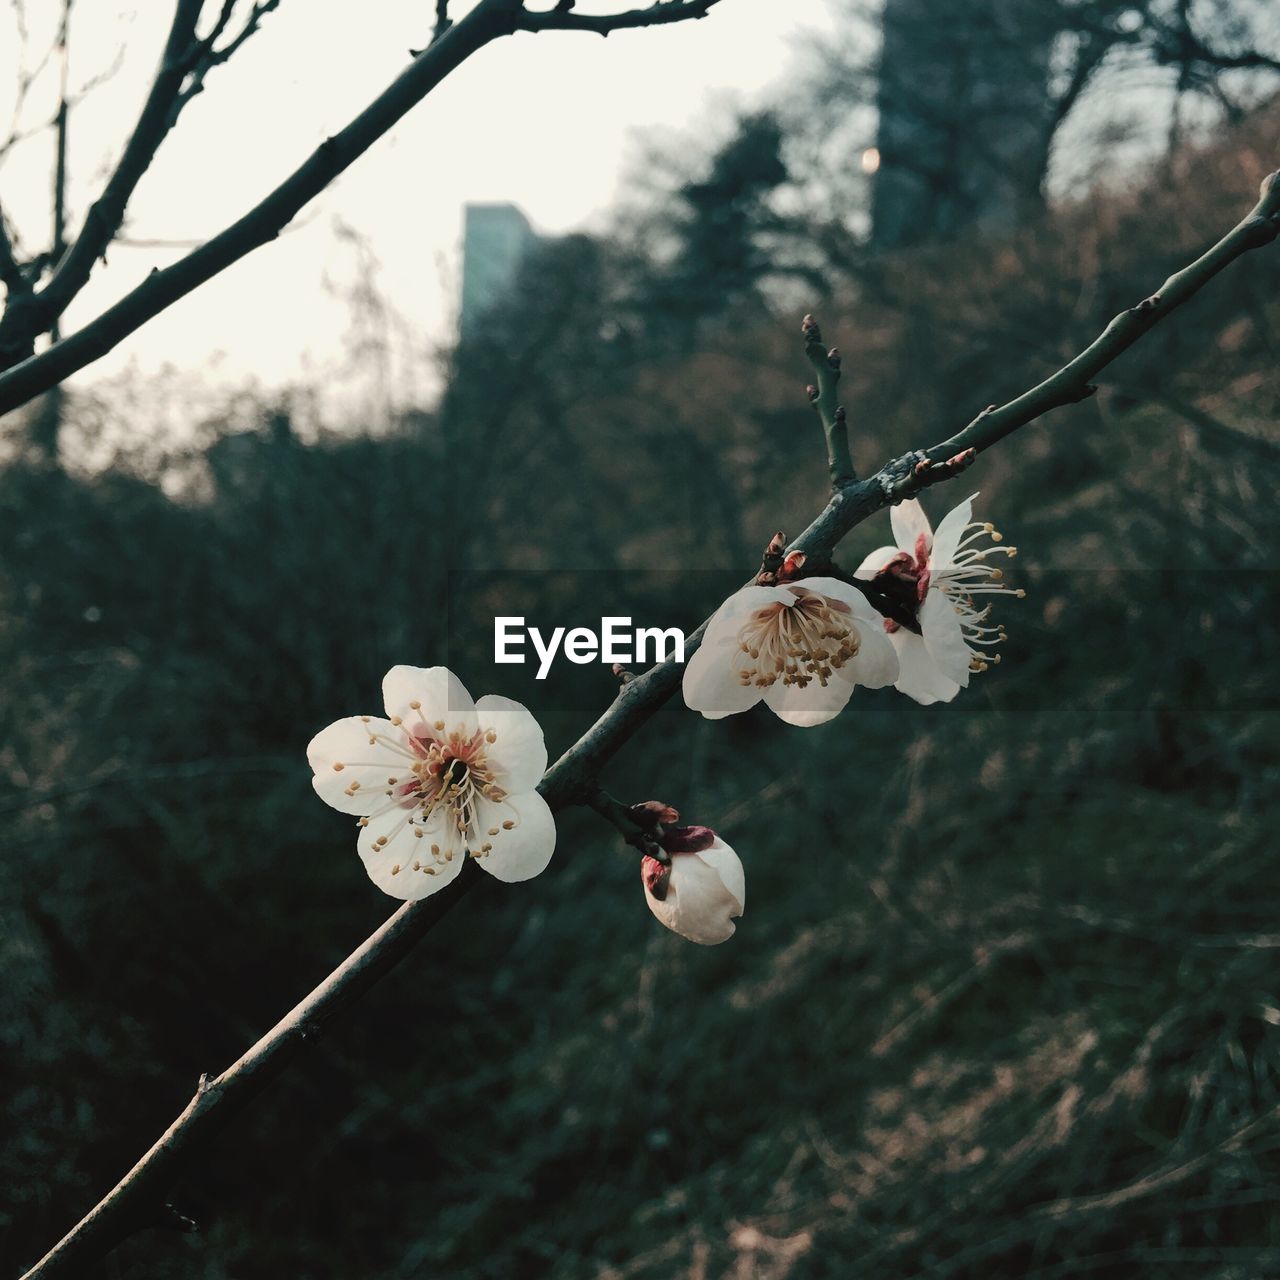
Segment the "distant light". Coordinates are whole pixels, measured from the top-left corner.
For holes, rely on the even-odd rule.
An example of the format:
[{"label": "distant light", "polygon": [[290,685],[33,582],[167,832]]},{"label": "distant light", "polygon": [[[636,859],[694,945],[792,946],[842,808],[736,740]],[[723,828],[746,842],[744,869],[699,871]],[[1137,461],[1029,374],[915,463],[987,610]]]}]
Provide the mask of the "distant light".
[{"label": "distant light", "polygon": [[873,174],[879,169],[881,161],[880,151],[875,147],[871,147],[864,150],[861,156],[861,167],[863,172],[868,175]]}]

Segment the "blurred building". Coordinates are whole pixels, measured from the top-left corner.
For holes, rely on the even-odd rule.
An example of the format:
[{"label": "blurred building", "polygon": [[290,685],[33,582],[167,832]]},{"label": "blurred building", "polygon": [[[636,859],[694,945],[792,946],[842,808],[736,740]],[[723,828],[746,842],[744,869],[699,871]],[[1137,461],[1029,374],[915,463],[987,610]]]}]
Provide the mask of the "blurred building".
[{"label": "blurred building", "polygon": [[522,211],[511,203],[474,203],[465,205],[460,327],[463,338],[472,333],[478,320],[499,301],[512,285],[528,252],[537,242],[537,237]]},{"label": "blurred building", "polygon": [[947,239],[970,228],[997,230],[1015,225],[1026,204],[1037,201],[1053,129],[1048,63],[1055,34],[1053,7],[1044,0],[971,0],[961,7],[948,0],[885,0],[881,63],[877,97],[879,120],[872,211],[872,240],[878,247],[891,248]]}]

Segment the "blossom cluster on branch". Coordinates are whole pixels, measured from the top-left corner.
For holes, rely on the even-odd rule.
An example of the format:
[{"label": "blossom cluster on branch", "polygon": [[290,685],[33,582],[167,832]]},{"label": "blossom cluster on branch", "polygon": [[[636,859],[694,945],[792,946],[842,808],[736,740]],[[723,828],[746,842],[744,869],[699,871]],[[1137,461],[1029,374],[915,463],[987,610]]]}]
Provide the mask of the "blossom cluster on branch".
[{"label": "blossom cluster on branch", "polygon": [[[971,678],[1000,659],[990,651],[1005,638],[985,596],[1025,593],[1008,587],[993,557],[1016,555],[990,523],[974,522],[969,497],[932,528],[917,498],[891,508],[894,542],[868,554],[854,575],[804,575],[804,554],[779,555],[786,539],[776,535],[756,582],[739,590],[720,605],[683,675],[684,701],[710,720],[748,710],[761,701],[788,724],[805,727],[826,723],[844,709],[856,686],[894,687],[922,704],[951,701]],[[536,789],[548,763],[542,729],[524,705],[493,694],[474,701],[455,675],[443,667],[396,666],[383,679],[385,718],[357,714],[332,723],[313,738],[307,750],[315,791],[329,806],[358,817],[357,849],[371,880],[387,894],[407,901],[429,897],[456,879],[468,857],[501,881],[521,881],[537,875],[549,864],[557,838],[551,810]],[[679,812],[659,800],[624,807],[606,798],[601,807],[641,854],[641,877],[649,909],[666,927],[699,944],[727,941],[745,907],[745,874],[738,854],[709,827],[679,825]]]}]

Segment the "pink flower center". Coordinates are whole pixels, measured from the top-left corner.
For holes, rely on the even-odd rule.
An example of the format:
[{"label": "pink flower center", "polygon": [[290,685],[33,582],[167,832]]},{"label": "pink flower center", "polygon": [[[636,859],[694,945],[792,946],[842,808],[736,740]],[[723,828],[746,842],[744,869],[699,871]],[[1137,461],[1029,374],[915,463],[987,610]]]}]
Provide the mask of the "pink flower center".
[{"label": "pink flower center", "polygon": [[[926,535],[922,533],[917,536],[914,555],[900,551],[876,574],[873,584],[914,620],[918,620],[919,609],[927,595],[932,577],[929,565],[929,550]],[[891,634],[899,630],[904,624],[887,616],[884,621],[884,630]]]},{"label": "pink flower center", "polygon": [[412,775],[397,786],[401,807],[421,810],[424,821],[443,808],[453,827],[464,840],[474,823],[477,798],[482,797],[498,803],[505,799],[506,793],[496,783],[493,768],[488,757],[488,743],[485,733],[479,730],[467,737],[458,731],[446,732],[440,722],[433,726],[420,722],[411,727],[406,726],[407,747],[417,757],[410,767]]}]

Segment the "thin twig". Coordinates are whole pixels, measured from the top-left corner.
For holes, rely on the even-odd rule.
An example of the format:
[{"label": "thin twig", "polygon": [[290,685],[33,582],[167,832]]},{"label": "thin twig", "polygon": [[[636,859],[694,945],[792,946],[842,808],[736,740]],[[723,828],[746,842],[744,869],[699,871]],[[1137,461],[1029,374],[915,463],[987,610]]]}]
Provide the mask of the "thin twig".
[{"label": "thin twig", "polygon": [[1280,174],[1273,173],[1262,181],[1259,202],[1239,224],[1192,264],[1170,276],[1154,294],[1116,316],[1094,342],[1050,378],[1005,405],[986,409],[961,432],[927,451],[930,463],[942,462],[970,448],[982,451],[1023,425],[1060,406],[1078,402],[1094,393],[1093,378],[1168,314],[1195,294],[1203,285],[1241,254],[1270,243],[1280,232]]},{"label": "thin twig", "polygon": [[562,2],[554,11],[533,13],[522,10],[518,22],[519,29],[532,32],[555,30],[577,30],[606,36],[617,30],[638,28],[703,18],[721,0],[657,0],[650,6],[607,15],[588,15],[575,12],[572,3],[567,4]]},{"label": "thin twig", "polygon": [[838,400],[838,384],[841,373],[841,358],[837,349],[826,350],[818,324],[811,315],[806,315],[802,325],[805,353],[814,371],[816,383],[809,387],[810,400],[822,422],[827,446],[829,470],[833,489],[838,490],[857,479],[850,452],[848,429],[845,410]]},{"label": "thin twig", "polygon": [[431,43],[438,42],[453,24],[448,12],[449,0],[435,0],[435,22],[431,38]]}]

